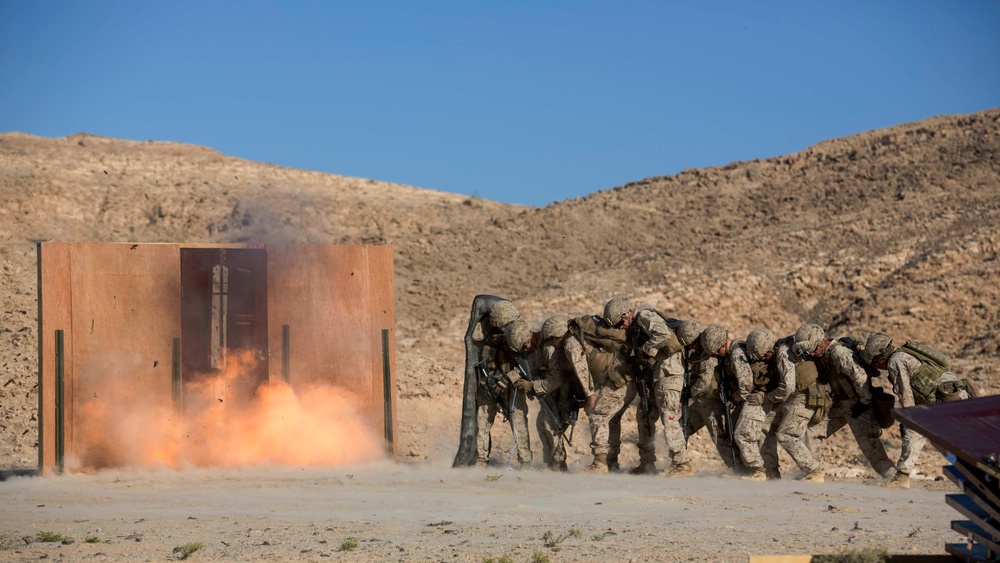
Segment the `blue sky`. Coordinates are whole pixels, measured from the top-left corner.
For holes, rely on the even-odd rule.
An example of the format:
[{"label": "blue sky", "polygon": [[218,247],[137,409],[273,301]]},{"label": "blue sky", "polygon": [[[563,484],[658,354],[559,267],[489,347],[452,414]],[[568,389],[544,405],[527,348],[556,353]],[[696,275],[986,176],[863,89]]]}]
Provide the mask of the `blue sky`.
[{"label": "blue sky", "polygon": [[90,1],[4,0],[0,2],[0,130],[56,137],[82,132],[128,139],[174,141],[208,146],[228,155],[286,166],[399,183],[513,203],[543,205],[657,175],[798,151],[822,140],[944,114],[970,113],[1000,105],[1000,3],[994,0],[789,2],[466,2]]}]

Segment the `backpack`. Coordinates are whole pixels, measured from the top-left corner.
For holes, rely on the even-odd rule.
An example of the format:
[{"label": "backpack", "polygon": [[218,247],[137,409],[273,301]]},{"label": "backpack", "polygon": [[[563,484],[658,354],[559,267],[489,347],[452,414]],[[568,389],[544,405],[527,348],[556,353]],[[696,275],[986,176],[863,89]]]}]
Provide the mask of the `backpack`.
[{"label": "backpack", "polygon": [[910,377],[910,386],[913,392],[915,404],[932,403],[937,401],[937,382],[941,375],[948,370],[950,359],[941,351],[917,341],[908,341],[896,351],[902,351],[916,358],[921,364],[919,369]]},{"label": "backpack", "polygon": [[600,387],[607,382],[617,389],[632,379],[628,363],[627,333],[624,329],[608,327],[593,316],[585,316],[569,321],[569,332],[579,340],[583,348],[595,387]]}]

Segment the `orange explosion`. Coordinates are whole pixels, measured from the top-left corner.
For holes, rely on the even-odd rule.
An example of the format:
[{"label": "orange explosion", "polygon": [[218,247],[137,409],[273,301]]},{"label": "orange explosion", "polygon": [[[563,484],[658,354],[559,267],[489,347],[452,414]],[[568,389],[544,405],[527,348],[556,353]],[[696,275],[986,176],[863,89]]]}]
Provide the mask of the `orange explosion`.
[{"label": "orange explosion", "polygon": [[344,389],[318,384],[291,387],[277,376],[258,386],[245,375],[254,370],[243,369],[253,361],[251,354],[231,354],[227,360],[227,368],[215,375],[184,386],[182,410],[175,407],[169,395],[138,391],[128,385],[129,377],[114,377],[100,383],[101,393],[81,404],[72,438],[77,458],[68,465],[75,469],[96,469],[108,467],[234,467],[271,463],[311,466],[337,465],[375,460],[383,456],[382,440],[372,429],[367,417],[358,412],[356,398]]}]

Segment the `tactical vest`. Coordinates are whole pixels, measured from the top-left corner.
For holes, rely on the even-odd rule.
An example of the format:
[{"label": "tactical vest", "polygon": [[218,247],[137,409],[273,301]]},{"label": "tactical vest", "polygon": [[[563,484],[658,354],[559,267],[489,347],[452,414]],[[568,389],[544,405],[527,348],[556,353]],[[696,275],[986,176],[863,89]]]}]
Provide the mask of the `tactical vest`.
[{"label": "tactical vest", "polygon": [[774,390],[777,386],[780,378],[776,368],[771,362],[760,360],[749,363],[753,374],[753,387],[752,392],[762,392],[766,393]]},{"label": "tactical vest", "polygon": [[809,425],[819,424],[827,415],[832,405],[829,391],[829,387],[820,371],[817,362],[813,360],[805,360],[795,364],[796,378],[796,391],[805,394],[805,406],[813,411]]},{"label": "tactical vest", "polygon": [[832,392],[835,399],[855,399],[859,397],[858,393],[848,376],[840,373],[834,366],[830,358],[829,352],[835,348],[843,346],[840,341],[831,341],[823,355],[817,359],[817,366],[819,371],[820,379],[829,384]]},{"label": "tactical vest", "polygon": [[[767,392],[772,390],[778,385],[778,376],[776,368],[772,367],[769,362],[761,360],[755,361],[749,361],[749,357],[746,351],[746,346],[745,342],[737,342],[733,346],[741,349],[747,358],[752,375],[751,393],[756,392]],[[739,384],[735,376],[736,372],[732,365],[732,354],[730,353],[726,359],[727,369],[726,371],[727,383],[731,391],[735,391]]]},{"label": "tactical vest", "polygon": [[581,344],[596,388],[608,384],[617,389],[633,379],[628,364],[627,330],[620,328],[608,327],[605,323],[592,316],[584,316],[570,321],[569,326],[570,333],[577,337]]},{"label": "tactical vest", "polygon": [[800,392],[805,390],[811,385],[819,380],[819,371],[815,361],[811,360],[806,360],[795,364],[796,382],[795,391]]},{"label": "tactical vest", "polygon": [[920,367],[910,378],[910,384],[916,404],[932,403],[937,401],[937,379],[948,370],[949,358],[942,352],[917,341],[908,341],[896,351],[902,351],[914,357],[920,361]]}]

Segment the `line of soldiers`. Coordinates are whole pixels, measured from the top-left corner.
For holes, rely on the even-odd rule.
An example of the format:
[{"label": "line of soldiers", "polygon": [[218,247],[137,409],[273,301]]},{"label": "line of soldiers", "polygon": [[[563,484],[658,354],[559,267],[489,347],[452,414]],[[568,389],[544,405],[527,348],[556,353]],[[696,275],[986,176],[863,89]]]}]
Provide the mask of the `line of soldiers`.
[{"label": "line of soldiers", "polygon": [[[809,447],[809,435],[826,439],[847,425],[864,455],[887,486],[909,488],[909,476],[927,439],[902,427],[902,452],[896,464],[889,460],[879,436],[892,424],[890,412],[897,397],[900,407],[976,397],[972,384],[949,371],[946,355],[914,340],[895,348],[890,337],[876,331],[864,342],[850,338],[830,339],[819,325],[805,323],[793,334],[778,338],[767,329],[753,329],[743,341],[735,341],[723,327],[671,318],[648,306],[635,309],[625,297],[608,300],[602,315],[573,318],[559,314],[546,319],[539,332],[532,331],[510,301],[494,296],[476,296],[466,337],[466,371],[461,441],[454,466],[488,466],[491,449],[490,430],[499,412],[511,425],[519,467],[530,468],[532,459],[528,428],[528,397],[537,398],[541,407],[536,424],[548,468],[567,471],[565,443],[570,442],[579,410],[584,408],[589,420],[593,461],[585,472],[618,472],[622,417],[633,402],[637,403],[639,465],[630,473],[656,473],[655,435],[657,422],[662,427],[670,462],[667,476],[693,476],[686,438],[705,427],[726,467],[749,480],[780,479],[778,448],[779,443],[804,473],[803,480],[823,482],[825,468]],[[894,394],[871,384],[886,369]]]}]

